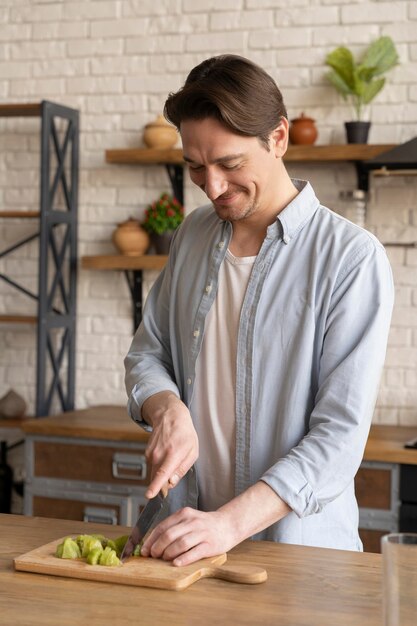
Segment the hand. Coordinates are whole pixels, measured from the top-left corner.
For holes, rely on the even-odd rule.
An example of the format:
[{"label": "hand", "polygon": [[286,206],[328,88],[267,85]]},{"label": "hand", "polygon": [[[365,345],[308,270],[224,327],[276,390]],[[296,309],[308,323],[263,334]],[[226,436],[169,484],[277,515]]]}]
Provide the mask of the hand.
[{"label": "hand", "polygon": [[173,561],[173,565],[184,566],[204,558],[221,554],[228,551],[238,543],[233,531],[233,524],[228,516],[220,511],[210,512],[203,512],[187,507],[178,511],[163,521],[154,528],[145,540],[141,549],[141,555]]},{"label": "hand", "polygon": [[239,543],[273,524],[287,515],[291,509],[265,482],[259,481],[214,512],[203,512],[187,507],[178,511],[157,525],[146,538],[141,549],[141,555],[168,560],[172,560],[174,565],[181,566],[188,565],[198,560],[226,552]]},{"label": "hand", "polygon": [[174,487],[190,468],[198,457],[198,440],[188,408],[176,395],[170,392],[161,392],[147,399],[142,408],[142,414],[145,420],[152,425],[153,431],[150,437],[146,451],[146,457],[151,467],[151,480],[145,495],[148,499],[154,497],[167,482],[169,487]]}]

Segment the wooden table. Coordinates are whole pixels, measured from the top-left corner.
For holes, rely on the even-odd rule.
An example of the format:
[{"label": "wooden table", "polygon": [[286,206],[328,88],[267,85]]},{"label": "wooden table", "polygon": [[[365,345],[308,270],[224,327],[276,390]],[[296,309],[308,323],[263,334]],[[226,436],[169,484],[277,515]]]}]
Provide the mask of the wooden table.
[{"label": "wooden table", "polygon": [[[0,624],[60,626],[93,626],[135,624],[154,626],[175,625],[198,626],[222,624],[226,625],[325,626],[381,626],[381,555],[261,542],[244,542],[229,553],[228,562],[245,561],[266,568],[269,580],[259,585],[242,585],[211,579],[200,580],[184,591],[169,591],[55,577],[14,571],[13,558],[62,536],[82,533],[103,532],[103,526],[63,520],[7,515],[0,515]],[[106,527],[106,536],[116,536],[127,531],[125,527]]]}]

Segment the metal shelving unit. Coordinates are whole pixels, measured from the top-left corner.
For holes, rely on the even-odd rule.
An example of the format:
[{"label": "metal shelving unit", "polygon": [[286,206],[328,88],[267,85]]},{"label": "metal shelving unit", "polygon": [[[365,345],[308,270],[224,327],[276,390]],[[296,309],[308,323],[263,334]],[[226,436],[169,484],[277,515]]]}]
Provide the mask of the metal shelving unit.
[{"label": "metal shelving unit", "polygon": [[3,273],[0,277],[14,288],[37,302],[37,316],[22,316],[10,314],[0,316],[0,322],[37,324],[36,402],[35,411],[37,417],[48,415],[53,409],[66,411],[74,409],[75,377],[75,334],[76,310],[77,242],[78,177],[79,153],[79,112],[74,109],[48,101],[37,103],[0,105],[0,117],[41,117],[40,140],[40,202],[39,211],[20,211],[0,210],[0,218],[36,219],[38,226],[37,231],[0,252],[1,258],[35,239],[39,239],[38,284],[37,293],[31,291]]}]

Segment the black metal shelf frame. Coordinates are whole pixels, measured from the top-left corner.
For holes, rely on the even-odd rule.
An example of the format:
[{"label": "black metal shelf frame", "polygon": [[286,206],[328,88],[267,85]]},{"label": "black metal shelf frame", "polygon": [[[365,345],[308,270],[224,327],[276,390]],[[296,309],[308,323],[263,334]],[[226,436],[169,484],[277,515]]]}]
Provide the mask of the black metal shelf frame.
[{"label": "black metal shelf frame", "polygon": [[[0,277],[15,288],[38,302],[36,396],[35,413],[37,417],[49,415],[53,404],[57,399],[61,410],[66,411],[74,409],[75,379],[76,288],[77,270],[77,232],[78,192],[79,138],[79,112],[74,109],[48,101],[41,101],[40,203],[39,231],[20,241],[0,253],[1,258],[34,239],[39,238],[38,294],[33,293],[2,273]],[[55,209],[58,187],[62,189],[64,209]],[[56,119],[66,120],[63,138],[59,134]]]}]

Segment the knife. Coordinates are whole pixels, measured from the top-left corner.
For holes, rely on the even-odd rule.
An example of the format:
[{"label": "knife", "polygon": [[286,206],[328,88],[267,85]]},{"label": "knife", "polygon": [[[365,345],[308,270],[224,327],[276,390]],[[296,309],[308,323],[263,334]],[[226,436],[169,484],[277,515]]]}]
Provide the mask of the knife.
[{"label": "knife", "polygon": [[144,538],[148,532],[155,524],[160,515],[168,507],[168,489],[165,485],[154,498],[150,499],[140,514],[136,523],[132,530],[130,535],[125,545],[120,558],[122,562],[132,555],[135,548]]}]

